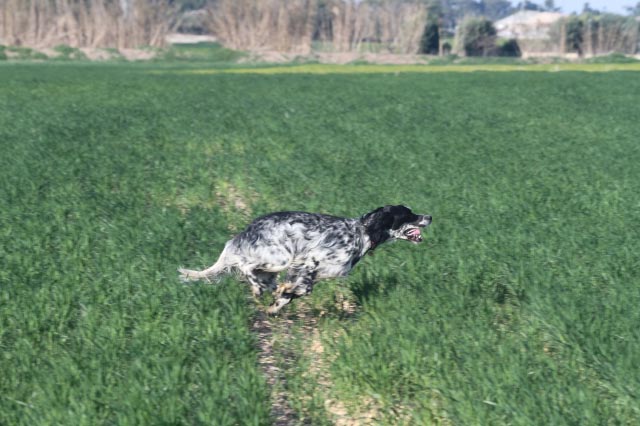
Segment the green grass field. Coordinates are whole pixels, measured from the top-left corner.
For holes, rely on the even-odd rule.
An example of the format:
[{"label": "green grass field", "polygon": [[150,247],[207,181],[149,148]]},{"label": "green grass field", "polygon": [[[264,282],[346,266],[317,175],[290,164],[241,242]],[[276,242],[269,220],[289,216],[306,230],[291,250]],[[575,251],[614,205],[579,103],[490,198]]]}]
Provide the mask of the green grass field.
[{"label": "green grass field", "polygon": [[[227,239],[260,213],[292,209],[355,216],[387,203],[404,203],[435,218],[421,246],[400,242],[383,247],[362,261],[347,280],[321,282],[305,303],[293,303],[275,322],[293,319],[293,336],[281,361],[287,377],[286,392],[301,424],[330,424],[336,420],[336,403],[354,419],[366,412],[377,424],[534,425],[640,424],[640,144],[640,72],[521,72],[427,73],[384,71],[318,75],[304,73],[241,74],[182,72],[178,64],[1,64],[0,88],[0,425],[270,424],[270,389],[258,363],[258,343],[250,325],[258,310],[245,286],[228,277],[218,285],[182,286],[177,279],[177,266],[202,267],[212,263]],[[296,315],[304,304],[317,325],[315,337]],[[343,298],[356,305],[352,313],[334,307]],[[308,344],[315,340],[324,350],[311,353]]]}]

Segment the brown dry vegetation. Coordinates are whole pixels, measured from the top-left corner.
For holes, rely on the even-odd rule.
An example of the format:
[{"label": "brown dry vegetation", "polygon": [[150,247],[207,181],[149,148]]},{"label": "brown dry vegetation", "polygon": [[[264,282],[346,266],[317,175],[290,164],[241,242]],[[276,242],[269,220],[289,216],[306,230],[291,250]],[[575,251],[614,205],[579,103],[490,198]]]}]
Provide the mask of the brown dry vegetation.
[{"label": "brown dry vegetation", "polygon": [[36,47],[67,45],[75,47],[104,47],[127,48],[146,46],[162,46],[175,18],[175,10],[171,8],[165,0],[125,0],[108,2],[100,1],[68,0],[0,0],[0,38],[3,44]]},{"label": "brown dry vegetation", "polygon": [[[418,54],[427,19],[425,3],[417,0],[385,0],[373,2],[348,0],[206,0],[197,12],[199,25],[227,47],[263,55],[275,52],[283,54],[308,55],[312,53],[330,53],[336,55],[345,53],[411,55]],[[188,14],[181,12],[175,2],[162,0],[0,0],[0,44],[44,49],[62,45],[80,48],[106,48],[129,49],[149,46],[158,47],[166,44],[167,36],[179,27]],[[527,56],[557,56],[567,53],[590,56],[617,52],[636,55],[640,46],[640,24],[635,18],[609,14],[598,15],[584,14],[561,19],[552,27],[548,38],[541,40],[517,39],[520,50]],[[495,42],[493,37],[489,42],[492,47]]]},{"label": "brown dry vegetation", "polygon": [[[317,0],[219,0],[207,2],[203,14],[205,27],[227,47],[240,50],[292,52],[303,54],[311,52],[313,41],[320,41],[327,50],[338,52],[360,52],[374,45],[376,51],[399,53],[417,53],[426,21],[426,11],[423,4],[394,0],[371,4],[347,0],[332,0],[319,4]],[[119,49],[146,46],[161,46],[165,44],[166,37],[180,22],[179,11],[165,0],[0,0],[0,44],[41,48],[62,45],[77,47],[110,47]]]},{"label": "brown dry vegetation", "polygon": [[332,3],[327,14],[322,18],[326,21],[320,27],[319,38],[332,42],[333,50],[342,52],[349,51],[362,51],[365,46],[375,43],[380,45],[385,50],[396,53],[418,53],[419,45],[426,23],[427,15],[424,5],[397,1],[377,3],[373,4],[351,1],[337,1]]},{"label": "brown dry vegetation", "polygon": [[220,0],[210,5],[207,9],[208,18],[207,25],[210,31],[218,37],[227,47],[235,49],[254,50],[266,48],[281,51],[289,51],[306,52],[310,51],[313,27],[313,22],[316,8],[314,0],[292,0],[286,3],[278,0]]},{"label": "brown dry vegetation", "polygon": [[385,50],[398,53],[417,53],[426,21],[426,11],[423,5],[396,0],[374,4],[337,0],[326,2],[320,7],[315,0],[293,0],[285,4],[277,0],[219,0],[208,7],[208,27],[227,47],[251,50],[268,50],[303,53],[311,52],[313,39],[328,43],[330,50],[342,52],[361,51],[364,45],[375,43]]}]

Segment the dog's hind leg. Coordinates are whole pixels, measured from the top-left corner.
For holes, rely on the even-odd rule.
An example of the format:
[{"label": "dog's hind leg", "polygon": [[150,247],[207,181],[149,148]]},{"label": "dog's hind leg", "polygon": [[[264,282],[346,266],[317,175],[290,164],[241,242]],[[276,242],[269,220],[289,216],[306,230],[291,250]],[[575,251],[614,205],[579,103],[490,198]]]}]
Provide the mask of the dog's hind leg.
[{"label": "dog's hind leg", "polygon": [[245,275],[251,286],[252,292],[255,298],[257,298],[262,294],[265,289],[272,291],[276,289],[277,283],[277,272],[269,272],[258,269],[255,269],[250,272],[245,274]]}]

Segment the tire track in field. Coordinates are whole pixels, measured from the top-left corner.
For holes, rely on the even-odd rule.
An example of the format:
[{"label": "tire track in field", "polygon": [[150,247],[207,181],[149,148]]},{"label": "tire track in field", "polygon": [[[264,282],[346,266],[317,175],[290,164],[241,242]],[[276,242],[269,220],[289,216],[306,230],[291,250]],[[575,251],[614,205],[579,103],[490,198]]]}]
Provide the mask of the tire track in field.
[{"label": "tire track in field", "polygon": [[[287,388],[287,376],[294,367],[298,358],[303,357],[312,360],[308,377],[318,385],[318,389],[325,397],[325,412],[336,426],[358,426],[373,425],[379,411],[369,405],[366,409],[357,413],[355,417],[349,415],[348,411],[342,401],[329,398],[333,384],[330,377],[318,326],[318,319],[303,302],[299,300],[297,312],[276,317],[271,317],[261,310],[257,313],[251,329],[258,337],[258,363],[265,377],[271,393],[271,417],[274,425],[283,426],[309,423],[301,419],[289,403],[289,396]],[[293,339],[300,338],[300,334],[295,334],[293,329],[301,329],[305,341],[303,353],[295,354]],[[346,303],[338,308],[348,315],[352,315],[355,307]]]},{"label": "tire track in field", "polygon": [[282,352],[282,348],[278,347],[276,340],[283,333],[290,338],[293,321],[277,318],[269,318],[264,311],[259,309],[252,326],[252,331],[257,334],[259,351],[258,354],[258,363],[265,377],[271,393],[271,416],[274,426],[286,426],[298,423],[298,418],[295,412],[290,406],[287,401],[286,387],[286,375],[277,364],[277,358],[283,358],[288,364],[290,360]]}]

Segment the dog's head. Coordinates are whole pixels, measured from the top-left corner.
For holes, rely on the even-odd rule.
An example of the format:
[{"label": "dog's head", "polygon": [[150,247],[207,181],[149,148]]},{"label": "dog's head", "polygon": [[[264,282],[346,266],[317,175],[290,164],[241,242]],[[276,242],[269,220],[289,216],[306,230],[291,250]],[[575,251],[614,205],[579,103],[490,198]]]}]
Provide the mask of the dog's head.
[{"label": "dog's head", "polygon": [[413,213],[408,207],[400,205],[395,206],[387,205],[364,215],[361,220],[374,247],[375,246],[389,240],[406,240],[417,244],[423,241],[420,228],[427,227],[431,222],[433,218],[429,215],[422,215]]}]

